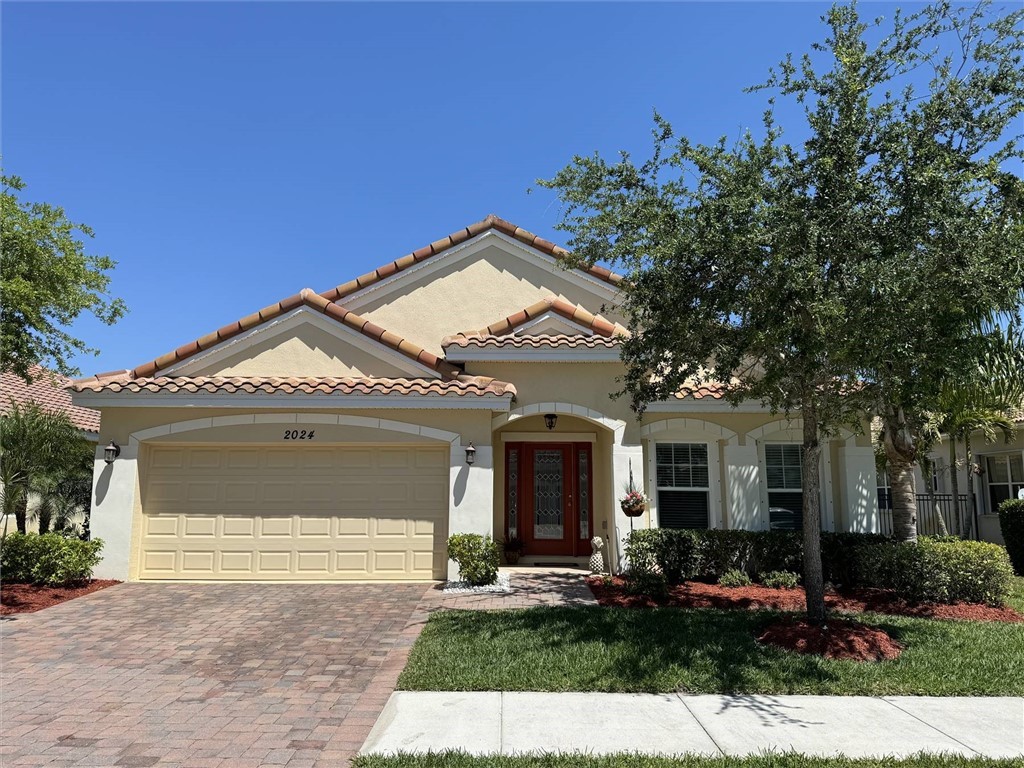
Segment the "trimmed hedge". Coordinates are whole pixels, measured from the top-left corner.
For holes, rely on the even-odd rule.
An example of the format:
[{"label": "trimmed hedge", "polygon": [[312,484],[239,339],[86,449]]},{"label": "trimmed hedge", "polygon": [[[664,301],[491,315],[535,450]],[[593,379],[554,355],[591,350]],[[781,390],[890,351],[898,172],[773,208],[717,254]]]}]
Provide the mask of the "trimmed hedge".
[{"label": "trimmed hedge", "polygon": [[496,583],[500,562],[499,545],[488,536],[466,533],[450,535],[447,545],[448,557],[458,563],[460,576],[464,581],[473,586],[484,586]]},{"label": "trimmed hedge", "polygon": [[38,534],[9,533],[4,539],[0,551],[0,574],[5,582],[39,584],[49,586],[66,586],[91,580],[93,568],[101,561],[102,539],[83,541],[77,538],[67,538],[56,533]]},{"label": "trimmed hedge", "polygon": [[[877,534],[821,533],[824,580],[850,587],[866,586],[893,589],[908,600],[919,602],[968,602],[1001,605],[1008,596],[1013,572],[1005,550],[997,545],[947,537],[939,538],[920,537],[917,544],[899,543]],[[633,573],[660,572],[670,585],[693,579],[717,581],[734,568],[756,578],[778,571],[802,572],[802,542],[800,533],[777,531],[647,529],[631,533],[624,550]]]},{"label": "trimmed hedge", "polygon": [[1024,500],[1013,499],[1005,501],[999,505],[998,512],[1000,527],[1007,551],[1015,571],[1019,575],[1024,576]]}]

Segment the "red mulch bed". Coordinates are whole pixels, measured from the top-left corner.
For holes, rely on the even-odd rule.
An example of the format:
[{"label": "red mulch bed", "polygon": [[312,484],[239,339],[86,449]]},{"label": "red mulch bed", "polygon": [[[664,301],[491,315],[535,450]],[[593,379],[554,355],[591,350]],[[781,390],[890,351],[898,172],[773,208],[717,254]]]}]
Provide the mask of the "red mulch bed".
[{"label": "red mulch bed", "polygon": [[[601,605],[627,607],[654,607],[659,605],[686,608],[710,608],[760,610],[801,611],[806,608],[803,588],[790,589],[770,588],[758,585],[732,588],[698,582],[689,582],[669,588],[669,599],[659,602],[648,596],[628,595],[622,578],[613,578],[611,586],[606,586],[600,577],[589,577],[588,584]],[[851,589],[839,594],[826,594],[826,604],[833,611],[856,613],[870,611],[887,614],[936,619],[987,621],[1011,623],[1024,622],[1024,615],[1011,608],[962,603],[951,605],[927,603],[915,605],[900,598],[891,590],[871,589]]]},{"label": "red mulch bed", "polygon": [[813,625],[805,620],[787,619],[768,626],[757,639],[760,643],[769,644],[798,653],[818,655],[828,658],[861,661],[879,661],[896,659],[902,651],[902,647],[882,629],[847,620],[830,620],[826,626]]},{"label": "red mulch bed", "polygon": [[78,586],[66,587],[52,587],[23,584],[0,583],[0,615],[34,612],[121,583],[115,580],[93,580]]}]

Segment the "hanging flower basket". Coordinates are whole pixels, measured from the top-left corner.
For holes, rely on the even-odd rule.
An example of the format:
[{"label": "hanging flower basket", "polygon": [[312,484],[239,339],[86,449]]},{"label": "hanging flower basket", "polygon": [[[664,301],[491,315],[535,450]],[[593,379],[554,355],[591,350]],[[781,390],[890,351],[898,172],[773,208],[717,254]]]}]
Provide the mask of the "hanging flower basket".
[{"label": "hanging flower basket", "polygon": [[619,500],[621,511],[627,516],[633,518],[643,516],[647,503],[647,499],[642,492],[634,489],[627,492],[625,496]]}]

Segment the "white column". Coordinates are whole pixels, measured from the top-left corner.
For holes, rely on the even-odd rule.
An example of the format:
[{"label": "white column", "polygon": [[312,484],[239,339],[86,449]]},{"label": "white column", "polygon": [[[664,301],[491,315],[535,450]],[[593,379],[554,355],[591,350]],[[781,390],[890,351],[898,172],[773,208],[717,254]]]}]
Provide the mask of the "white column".
[{"label": "white column", "polygon": [[749,530],[758,530],[762,528],[761,513],[761,501],[759,484],[760,476],[757,446],[754,440],[745,445],[727,444],[724,448],[724,453],[726,484],[726,501],[730,528]]},{"label": "white column", "polygon": [[[453,443],[450,452],[450,481],[448,535],[459,533],[472,533],[493,536],[493,448],[488,445],[476,446],[475,463],[471,466],[466,463],[465,445]],[[458,567],[453,560],[448,560],[448,580],[458,580]]]},{"label": "white column", "polygon": [[127,446],[123,446],[119,457],[109,465],[103,459],[104,445],[97,446],[94,464],[93,493],[90,526],[91,538],[103,540],[102,560],[94,570],[94,578],[127,581],[130,575],[133,515],[138,487],[138,442],[133,441]]},{"label": "white column", "polygon": [[822,505],[821,503],[822,531],[836,531],[835,502],[835,495],[832,475],[831,442],[825,441],[822,445],[820,471],[821,475]]},{"label": "white column", "polygon": [[841,497],[845,513],[845,529],[852,532],[875,533],[880,532],[880,525],[876,481],[875,455],[873,448],[860,446],[844,446],[839,448],[840,478],[842,489]]},{"label": "white column", "polygon": [[[613,530],[611,534],[611,545],[609,554],[612,567],[621,570],[623,566],[623,550],[624,540],[630,530],[630,518],[622,513],[617,500],[624,494],[624,489],[628,483],[631,465],[636,487],[645,489],[643,445],[623,445],[616,442],[612,446],[612,476]],[[633,521],[634,527],[645,524],[642,517]]]}]

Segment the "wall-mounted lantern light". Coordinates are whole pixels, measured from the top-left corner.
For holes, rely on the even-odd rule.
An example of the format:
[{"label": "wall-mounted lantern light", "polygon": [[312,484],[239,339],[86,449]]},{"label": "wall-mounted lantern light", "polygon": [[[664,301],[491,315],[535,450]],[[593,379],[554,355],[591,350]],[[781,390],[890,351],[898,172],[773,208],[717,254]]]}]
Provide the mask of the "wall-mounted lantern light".
[{"label": "wall-mounted lantern light", "polygon": [[557,414],[549,413],[544,415],[545,424],[548,430],[552,430],[555,428],[557,421]]},{"label": "wall-mounted lantern light", "polygon": [[470,441],[469,445],[465,448],[466,462],[467,465],[473,465],[475,462],[476,449],[472,441]]},{"label": "wall-mounted lantern light", "polygon": [[112,464],[116,458],[120,455],[121,447],[112,440],[104,449],[104,459],[107,464]]}]

